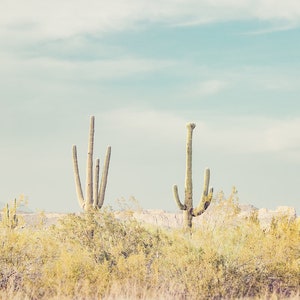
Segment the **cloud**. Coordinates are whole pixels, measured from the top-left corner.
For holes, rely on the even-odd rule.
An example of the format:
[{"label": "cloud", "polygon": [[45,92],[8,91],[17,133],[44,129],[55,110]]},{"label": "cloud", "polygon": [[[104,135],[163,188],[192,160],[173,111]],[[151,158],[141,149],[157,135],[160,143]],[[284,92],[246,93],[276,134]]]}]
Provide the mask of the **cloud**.
[{"label": "cloud", "polygon": [[297,118],[285,120],[259,117],[255,116],[251,117],[234,117],[236,116],[226,117],[218,116],[218,121],[213,117],[202,125],[199,130],[199,134],[201,137],[201,143],[207,148],[221,149],[221,152],[243,154],[261,154],[266,153],[273,154],[277,154],[284,159],[295,159],[300,163],[300,118]]},{"label": "cloud", "polygon": [[273,124],[268,129],[267,127],[264,133],[265,137],[264,145],[265,143],[266,150],[273,151],[282,151],[280,152],[288,151],[286,152],[295,151],[300,152],[300,119],[294,119],[287,121],[278,121]]},{"label": "cloud", "polygon": [[264,0],[260,1],[257,1],[257,5],[255,6],[254,7],[254,13],[257,17],[262,19],[264,20],[277,19],[282,20],[299,21],[300,11],[300,5],[299,1],[295,0],[280,1],[274,0]]},{"label": "cloud", "polygon": [[263,88],[267,90],[274,91],[298,91],[299,89],[299,85],[300,81],[298,77],[295,75],[290,74],[286,76],[279,75],[275,76],[270,74],[270,76],[268,77],[263,78],[258,84]]},{"label": "cloud", "polygon": [[271,33],[275,32],[286,31],[293,29],[296,27],[297,27],[297,22],[292,21],[288,21],[288,23],[285,19],[284,22],[271,22],[273,23],[260,29],[248,31],[243,34],[248,35],[262,35]]},{"label": "cloud", "polygon": [[258,153],[280,153],[284,155],[296,151],[300,154],[300,118],[297,118],[285,120],[273,118],[267,118],[254,116],[250,117],[211,115],[207,115],[202,119],[189,120],[180,115],[180,113],[175,113],[144,109],[137,110],[128,108],[115,110],[101,114],[99,120],[112,132],[119,136],[121,131],[126,140],[144,140],[145,145],[148,143],[156,143],[160,146],[166,144],[181,145],[186,133],[185,123],[192,121],[196,123],[195,148],[204,149],[219,149],[226,152],[235,153],[253,154]]},{"label": "cloud", "polygon": [[[73,1],[59,1],[55,0],[47,3],[35,0],[28,1],[27,3],[21,3],[14,1],[4,1],[1,12],[1,22],[7,30],[20,31],[31,36],[38,35],[43,35],[51,38],[66,37],[83,33],[89,33],[102,32],[121,29],[126,23],[127,27],[137,18],[134,17],[139,9],[139,5],[135,5],[133,1],[124,2],[120,0],[112,1],[89,1],[88,5],[85,1],[81,0]],[[30,26],[30,32],[26,29]]]},{"label": "cloud", "polygon": [[1,68],[0,73],[5,80],[11,80],[15,82],[19,79],[42,82],[43,81],[53,80],[54,82],[79,81],[85,82],[90,81],[95,82],[95,81],[124,78],[141,74],[153,73],[165,70],[176,66],[176,62],[169,60],[146,59],[131,57],[124,57],[86,61],[79,61],[65,60],[58,58],[45,57],[27,58],[18,58],[11,55],[2,55],[0,58]]},{"label": "cloud", "polygon": [[4,0],[1,5],[0,20],[0,34],[8,36],[12,34],[16,37],[21,36],[28,38],[64,38],[87,33],[94,34],[137,28],[146,22],[163,23],[169,25],[193,25],[203,23],[224,21],[257,19],[270,21],[275,20],[282,20],[299,23],[300,17],[300,2],[295,0],[280,1],[276,0],[245,1],[233,0],[218,0],[214,1],[204,0],[162,0],[158,1],[134,0],[124,1],[120,0],[108,1],[91,1],[87,2],[82,0],[70,1],[61,1],[55,0],[48,2],[33,0],[22,2],[14,0]]}]

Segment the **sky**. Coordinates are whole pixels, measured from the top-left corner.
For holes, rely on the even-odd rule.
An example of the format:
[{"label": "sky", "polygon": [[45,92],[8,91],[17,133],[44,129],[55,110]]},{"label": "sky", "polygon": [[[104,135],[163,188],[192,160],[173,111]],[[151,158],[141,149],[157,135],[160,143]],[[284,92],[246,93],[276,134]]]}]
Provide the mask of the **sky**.
[{"label": "sky", "polygon": [[186,123],[196,122],[193,138],[193,171],[194,205],[198,204],[202,191],[204,168],[209,167],[211,171],[210,185],[214,188],[215,196],[222,191],[228,197],[234,185],[238,191],[239,202],[273,210],[279,206],[292,206],[300,213],[299,173],[300,169],[300,2],[295,0],[152,0],[115,0],[29,1],[0,0],[0,183],[0,202],[5,203],[24,195],[31,210],[51,212],[80,212],[75,189],[72,161],[72,144],[77,145],[80,174],[84,185],[89,124],[90,115],[95,115],[95,158],[99,156],[101,168],[108,144],[112,147],[111,159],[105,205],[118,208],[120,202],[130,203],[134,198],[143,209],[161,209],[172,212],[178,211],[172,193],[172,185],[177,184],[182,201],[184,195]]}]

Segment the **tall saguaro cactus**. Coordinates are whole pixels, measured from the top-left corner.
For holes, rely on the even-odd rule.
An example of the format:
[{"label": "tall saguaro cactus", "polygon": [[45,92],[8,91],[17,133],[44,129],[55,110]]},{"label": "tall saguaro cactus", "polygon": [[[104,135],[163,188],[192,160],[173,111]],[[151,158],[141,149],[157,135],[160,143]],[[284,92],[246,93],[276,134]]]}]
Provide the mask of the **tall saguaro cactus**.
[{"label": "tall saguaro cactus", "polygon": [[204,184],[203,189],[202,196],[199,203],[197,207],[193,208],[193,196],[192,173],[192,139],[193,131],[196,126],[194,123],[187,123],[187,132],[186,155],[186,165],[185,188],[185,197],[184,204],[180,201],[177,184],[173,186],[173,191],[175,200],[179,208],[183,210],[184,218],[184,227],[187,229],[192,227],[192,218],[203,214],[210,204],[212,199],[213,193],[213,188],[209,189],[210,174],[210,170],[206,168],[204,175]]},{"label": "tall saguaro cactus", "polygon": [[77,149],[76,145],[73,145],[73,162],[75,181],[76,188],[78,200],[80,207],[87,211],[93,208],[95,209],[99,209],[103,206],[107,182],[108,174],[111,152],[111,147],[108,145],[101,179],[100,188],[99,185],[100,159],[96,159],[95,165],[95,169],[93,171],[93,159],[94,137],[94,131],[95,117],[91,115],[90,122],[90,126],[88,146],[87,162],[86,175],[86,195],[84,199],[84,197],[80,178],[79,171],[77,155]]}]

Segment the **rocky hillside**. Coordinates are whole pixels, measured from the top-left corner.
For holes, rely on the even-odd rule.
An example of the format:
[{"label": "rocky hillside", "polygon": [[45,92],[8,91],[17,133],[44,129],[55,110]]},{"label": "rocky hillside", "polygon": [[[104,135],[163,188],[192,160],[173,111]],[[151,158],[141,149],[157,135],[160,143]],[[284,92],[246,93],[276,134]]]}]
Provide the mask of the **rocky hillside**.
[{"label": "rocky hillside", "polygon": [[[294,208],[285,206],[279,206],[276,210],[258,209],[250,205],[240,205],[236,207],[216,206],[211,205],[207,211],[202,215],[193,219],[193,223],[195,227],[200,227],[206,224],[221,224],[229,221],[236,224],[243,219],[252,217],[256,218],[260,223],[262,228],[268,228],[270,225],[273,218],[280,217],[286,217],[290,220],[295,220],[297,216]],[[142,210],[140,211],[132,211],[130,215],[139,221],[147,224],[151,224],[168,228],[181,228],[183,225],[183,217],[182,212],[171,213],[160,210]],[[116,212],[116,218],[124,219],[128,217],[128,212]]]},{"label": "rocky hillside", "polygon": [[[269,228],[273,217],[286,217],[290,220],[293,220],[297,218],[295,208],[284,206],[277,207],[277,210],[258,209],[250,205],[242,205],[230,206],[226,205],[211,205],[204,214],[193,219],[193,226],[197,228],[208,224],[212,225],[229,224],[227,223],[237,224],[242,220],[246,218],[255,218],[259,221],[262,228]],[[124,220],[129,218],[133,218],[140,222],[166,228],[181,228],[183,225],[183,216],[181,211],[174,213],[161,210],[132,210],[130,211],[115,211],[114,213],[117,219]],[[49,226],[56,223],[61,216],[62,218],[66,214],[52,213],[39,214],[33,213],[19,213],[21,217],[27,225],[36,226],[43,224]]]}]

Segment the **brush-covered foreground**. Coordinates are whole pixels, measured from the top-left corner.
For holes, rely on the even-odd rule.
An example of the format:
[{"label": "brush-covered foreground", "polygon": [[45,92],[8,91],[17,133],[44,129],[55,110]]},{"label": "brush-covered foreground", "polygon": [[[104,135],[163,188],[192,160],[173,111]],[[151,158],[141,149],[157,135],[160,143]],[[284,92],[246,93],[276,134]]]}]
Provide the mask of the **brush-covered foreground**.
[{"label": "brush-covered foreground", "polygon": [[283,217],[272,222],[269,230],[262,230],[255,214],[237,223],[233,222],[235,218],[234,209],[228,210],[228,206],[235,206],[231,199],[218,202],[222,211],[225,206],[230,213],[220,222],[205,224],[193,230],[192,234],[174,229],[166,229],[143,225],[128,216],[128,220],[122,221],[115,218],[113,212],[107,211],[64,216],[56,225],[48,227],[41,223],[34,226],[25,226],[19,218],[17,225],[6,218],[2,219],[0,230],[1,253],[0,260],[0,299],[184,299],[291,298],[299,298],[300,274],[300,226],[299,219],[289,220]]}]

